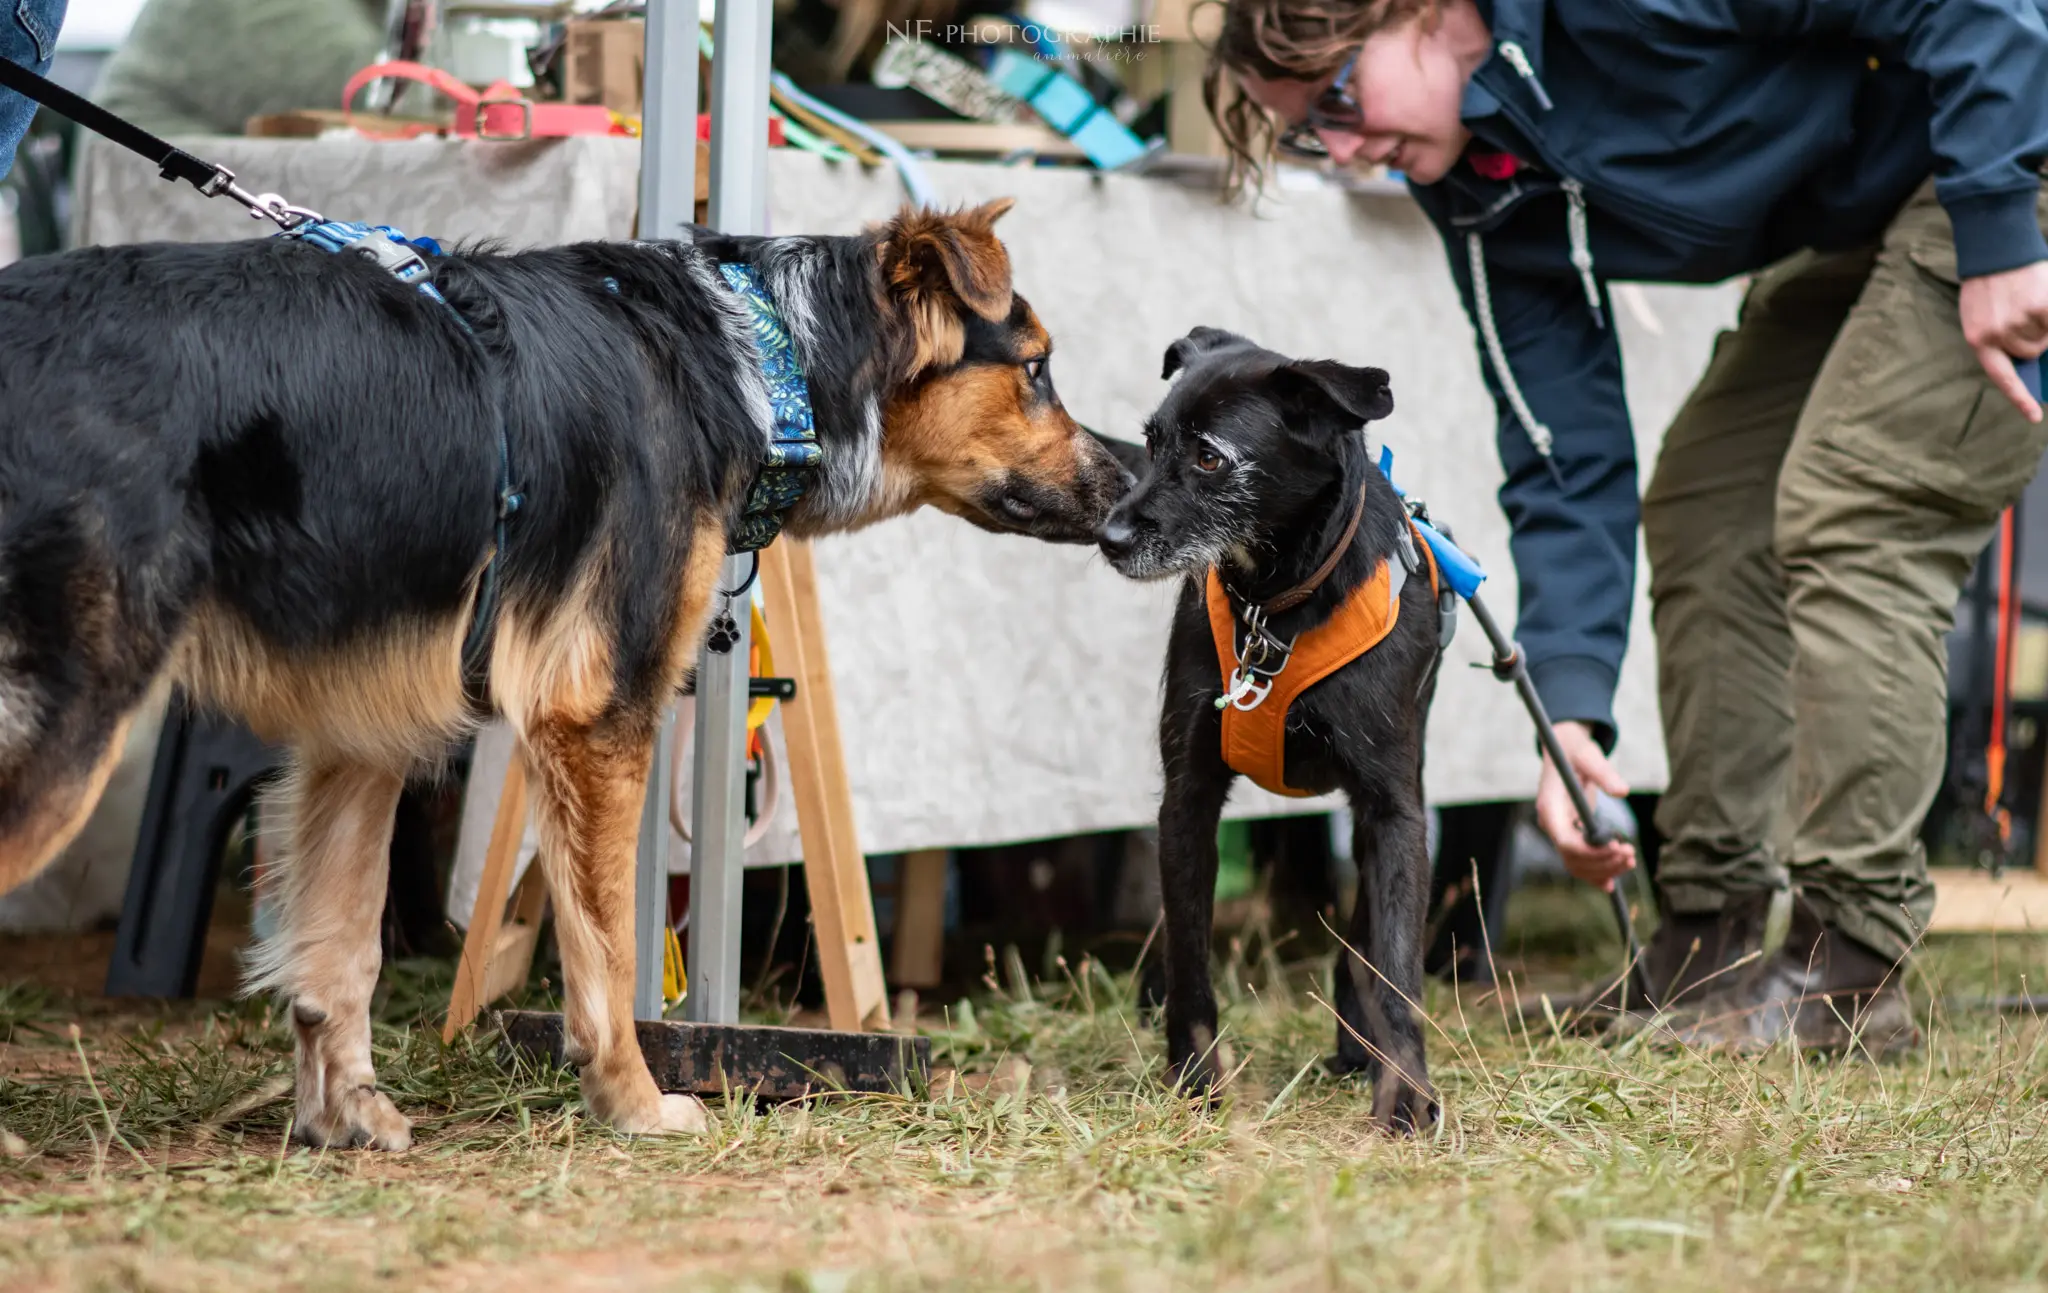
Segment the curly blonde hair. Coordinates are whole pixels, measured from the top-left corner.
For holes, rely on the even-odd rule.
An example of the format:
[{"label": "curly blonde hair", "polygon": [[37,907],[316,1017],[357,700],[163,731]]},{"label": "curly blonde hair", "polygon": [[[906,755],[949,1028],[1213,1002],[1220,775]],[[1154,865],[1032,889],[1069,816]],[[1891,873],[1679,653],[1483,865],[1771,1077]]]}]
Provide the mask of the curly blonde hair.
[{"label": "curly blonde hair", "polygon": [[1217,41],[1210,49],[1203,79],[1203,102],[1229,153],[1225,192],[1234,199],[1249,186],[1263,191],[1267,161],[1277,140],[1279,125],[1273,115],[1245,95],[1235,76],[1245,72],[1266,80],[1318,81],[1331,75],[1369,36],[1420,15],[1434,21],[1442,0],[1226,0]]}]

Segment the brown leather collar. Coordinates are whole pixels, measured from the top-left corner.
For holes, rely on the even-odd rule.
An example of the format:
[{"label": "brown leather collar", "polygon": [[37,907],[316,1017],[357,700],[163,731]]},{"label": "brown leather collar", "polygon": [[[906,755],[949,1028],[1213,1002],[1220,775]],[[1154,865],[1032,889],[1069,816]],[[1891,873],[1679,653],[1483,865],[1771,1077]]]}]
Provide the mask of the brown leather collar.
[{"label": "brown leather collar", "polygon": [[1356,505],[1345,530],[1316,570],[1304,581],[1251,608],[1265,619],[1292,609],[1307,600],[1326,580],[1349,549],[1361,523],[1366,504],[1366,487],[1362,484]]}]

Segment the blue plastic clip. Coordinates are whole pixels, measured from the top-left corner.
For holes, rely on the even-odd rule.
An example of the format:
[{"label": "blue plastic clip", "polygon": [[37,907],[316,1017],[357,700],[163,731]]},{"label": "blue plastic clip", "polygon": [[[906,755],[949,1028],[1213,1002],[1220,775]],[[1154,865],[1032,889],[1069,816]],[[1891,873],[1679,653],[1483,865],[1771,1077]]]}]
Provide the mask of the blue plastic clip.
[{"label": "blue plastic clip", "polygon": [[[1470,599],[1487,576],[1476,561],[1426,521],[1416,520],[1415,524],[1434,556],[1444,582],[1462,599]],[[1407,497],[1398,485],[1393,485],[1391,447],[1383,445],[1378,465],[1399,497]]]}]

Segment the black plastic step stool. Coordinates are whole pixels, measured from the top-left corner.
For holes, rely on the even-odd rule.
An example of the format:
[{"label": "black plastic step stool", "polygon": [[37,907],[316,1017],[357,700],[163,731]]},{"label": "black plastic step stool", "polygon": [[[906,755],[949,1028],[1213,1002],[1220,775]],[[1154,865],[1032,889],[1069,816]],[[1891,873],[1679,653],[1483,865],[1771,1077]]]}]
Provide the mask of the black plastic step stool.
[{"label": "black plastic step stool", "polygon": [[194,995],[226,839],[260,780],[283,766],[283,751],[267,745],[239,723],[215,714],[194,713],[182,690],[173,695],[160,736],[105,987],[106,995],[189,999]]}]

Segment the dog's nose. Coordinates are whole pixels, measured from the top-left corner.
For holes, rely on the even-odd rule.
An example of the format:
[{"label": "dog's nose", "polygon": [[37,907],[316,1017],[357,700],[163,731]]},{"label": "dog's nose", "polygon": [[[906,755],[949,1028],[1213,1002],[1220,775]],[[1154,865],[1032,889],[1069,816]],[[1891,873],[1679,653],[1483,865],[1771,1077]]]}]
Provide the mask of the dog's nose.
[{"label": "dog's nose", "polygon": [[1113,514],[1104,524],[1099,533],[1099,547],[1106,557],[1114,559],[1128,554],[1134,545],[1136,537],[1136,529],[1126,517]]}]

